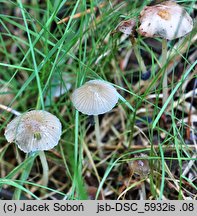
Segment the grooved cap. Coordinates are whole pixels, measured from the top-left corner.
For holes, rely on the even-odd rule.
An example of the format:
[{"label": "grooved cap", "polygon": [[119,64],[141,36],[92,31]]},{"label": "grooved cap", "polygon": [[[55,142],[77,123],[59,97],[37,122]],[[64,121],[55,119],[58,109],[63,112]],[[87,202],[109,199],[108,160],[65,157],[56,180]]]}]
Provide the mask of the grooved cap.
[{"label": "grooved cap", "polygon": [[46,111],[38,110],[34,110],[25,113],[13,119],[7,126],[5,130],[5,136],[8,142],[13,142],[18,145],[19,148],[23,151],[27,153],[37,151],[43,150],[47,150],[51,149],[58,144],[59,141],[62,133],[62,127],[61,123],[57,117]]},{"label": "grooved cap", "polygon": [[92,80],[87,82],[82,86],[75,90],[72,95],[71,99],[75,108],[84,114],[91,115],[97,115],[105,113],[109,111],[115,106],[118,101],[119,95],[118,97],[118,93],[114,87],[110,84],[104,81],[98,80]]}]

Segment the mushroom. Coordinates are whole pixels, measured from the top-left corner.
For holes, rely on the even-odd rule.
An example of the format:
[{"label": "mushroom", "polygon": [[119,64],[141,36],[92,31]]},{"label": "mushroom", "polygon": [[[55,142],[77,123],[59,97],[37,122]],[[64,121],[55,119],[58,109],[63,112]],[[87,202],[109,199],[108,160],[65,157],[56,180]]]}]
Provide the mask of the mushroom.
[{"label": "mushroom", "polygon": [[129,35],[131,44],[132,44],[135,56],[136,56],[137,60],[138,63],[142,73],[141,78],[144,80],[148,79],[150,76],[150,72],[148,71],[147,70],[144,62],[142,58],[139,50],[138,47],[136,38],[134,36],[134,28],[136,25],[136,21],[132,19],[130,19],[120,22],[120,23],[116,29],[116,31],[119,31],[127,35]]},{"label": "mushroom", "polygon": [[99,128],[99,121],[98,116],[99,114],[103,114],[109,111],[115,106],[118,101],[119,97],[119,95],[115,88],[112,85],[105,81],[97,80],[92,80],[87,82],[82,86],[76,89],[73,93],[71,97],[72,102],[75,108],[82,113],[88,115],[93,115],[95,120],[95,130],[98,148],[99,156],[103,156],[101,149],[101,144]]},{"label": "mushroom", "polygon": [[[141,153],[139,156],[135,155],[134,160],[129,163],[129,164],[130,169],[131,167],[132,173],[134,173],[140,176],[140,178],[145,178],[149,175],[150,171],[149,163],[148,158],[146,154]],[[146,193],[144,180],[141,184],[141,192],[142,196],[141,199],[144,200],[146,199]]]},{"label": "mushroom", "polygon": [[26,153],[32,153],[30,152],[40,151],[40,156],[41,162],[43,166],[43,181],[46,185],[48,181],[48,167],[45,155],[43,151],[51,149],[58,144],[62,132],[62,128],[61,123],[57,117],[46,111],[38,110],[33,110],[28,112],[27,112],[18,116],[11,121],[7,126],[5,130],[5,137],[9,143],[14,142],[19,148],[21,150]]},{"label": "mushroom", "polygon": [[[147,6],[141,11],[140,16],[140,24],[138,31],[142,36],[149,37],[158,37],[162,38],[162,57],[161,64],[163,68],[166,63],[167,57],[167,40],[171,40],[176,39],[182,37],[191,32],[193,27],[193,23],[192,19],[186,11],[181,6],[174,2],[170,1],[168,1],[152,6]],[[167,78],[167,73],[164,67],[163,87],[162,85],[163,91],[163,105],[167,99],[168,95]]]},{"label": "mushroom", "polygon": [[[142,154],[142,153],[138,156],[134,156],[135,160],[131,161],[130,164],[129,164],[132,171],[134,173],[140,176],[141,177],[147,177],[150,172],[149,161],[146,159],[148,158],[146,154]],[[139,159],[140,158],[142,159]]]}]

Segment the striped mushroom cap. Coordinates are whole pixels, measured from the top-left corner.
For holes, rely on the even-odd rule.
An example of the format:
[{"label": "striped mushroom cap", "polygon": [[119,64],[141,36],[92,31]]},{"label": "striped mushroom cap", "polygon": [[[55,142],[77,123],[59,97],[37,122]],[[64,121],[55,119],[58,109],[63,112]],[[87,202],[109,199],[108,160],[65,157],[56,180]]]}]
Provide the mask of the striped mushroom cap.
[{"label": "striped mushroom cap", "polygon": [[5,130],[5,136],[8,142],[13,142],[17,144],[20,149],[26,153],[42,150],[47,150],[51,149],[58,144],[62,132],[62,128],[61,123],[57,117],[46,111],[37,110],[33,110],[16,117],[16,118],[11,121],[7,126]]},{"label": "striped mushroom cap", "polygon": [[84,114],[91,115],[97,115],[105,113],[109,111],[115,106],[118,101],[118,93],[114,87],[110,84],[104,81],[98,80],[92,80],[87,82],[82,86],[75,90],[72,95],[71,99],[75,108]]},{"label": "striped mushroom cap", "polygon": [[192,19],[186,11],[179,5],[174,2],[168,1],[152,6],[148,6],[143,9],[140,14],[140,22],[141,24],[138,30],[138,31],[142,36],[151,37],[160,37],[166,39],[171,40],[184,36],[189,33],[192,29],[193,27],[193,23]]}]

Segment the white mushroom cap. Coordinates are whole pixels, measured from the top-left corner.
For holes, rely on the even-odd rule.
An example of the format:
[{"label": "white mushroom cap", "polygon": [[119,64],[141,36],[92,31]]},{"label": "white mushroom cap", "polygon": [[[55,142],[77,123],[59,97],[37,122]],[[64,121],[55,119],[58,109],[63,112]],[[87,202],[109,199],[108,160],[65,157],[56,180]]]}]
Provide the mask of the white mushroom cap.
[{"label": "white mushroom cap", "polygon": [[117,28],[117,30],[123,33],[128,35],[132,34],[134,28],[136,24],[135,20],[131,19],[130,20],[126,20],[121,22]]},{"label": "white mushroom cap", "polygon": [[15,142],[21,150],[27,153],[41,150],[47,150],[51,149],[58,144],[58,142],[62,133],[62,127],[61,123],[57,117],[46,111],[37,110],[33,110],[19,116],[18,116],[10,122],[7,126],[5,130],[5,136],[8,142]]},{"label": "white mushroom cap", "polygon": [[139,33],[144,36],[149,37],[159,37],[171,40],[184,36],[189,33],[192,29],[193,27],[193,23],[192,19],[186,11],[180,6],[174,2],[168,1],[163,3],[152,6],[145,7],[140,14],[140,22],[141,24],[138,30]]},{"label": "white mushroom cap", "polygon": [[118,93],[114,87],[110,84],[104,81],[98,80],[92,80],[87,82],[82,86],[75,90],[72,95],[71,99],[76,109],[84,114],[91,115],[97,115],[105,113],[109,111],[115,106],[118,101],[119,95],[118,97]]}]

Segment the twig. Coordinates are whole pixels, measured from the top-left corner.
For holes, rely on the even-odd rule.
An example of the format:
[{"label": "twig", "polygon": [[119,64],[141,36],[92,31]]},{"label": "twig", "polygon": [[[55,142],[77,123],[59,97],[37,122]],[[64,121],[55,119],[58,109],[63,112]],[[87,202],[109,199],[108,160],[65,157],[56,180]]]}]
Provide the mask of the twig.
[{"label": "twig", "polygon": [[189,112],[188,117],[188,124],[189,128],[188,126],[186,133],[187,133],[187,138],[189,141],[190,137],[190,133],[191,121],[191,117],[192,105],[194,101],[195,93],[197,93],[197,79],[195,79],[195,83],[192,91],[191,103]]},{"label": "twig", "polygon": [[[143,146],[139,144],[138,145],[132,146],[129,148],[129,151],[140,150],[144,149],[145,151],[145,149],[150,150],[152,146],[155,150],[158,150],[159,146],[157,145],[150,146],[152,145]],[[103,145],[103,149],[106,150],[107,150],[111,151],[116,149],[117,150],[126,150],[126,148],[124,146],[120,145],[117,147],[118,146],[107,145]],[[167,151],[172,151],[176,150],[175,146],[173,145],[167,145],[166,148]],[[89,144],[89,148],[96,149],[97,147],[97,145],[95,144]],[[195,149],[195,146],[188,146],[190,145],[184,147],[187,148],[193,150]],[[183,149],[184,146],[182,146]]]},{"label": "twig", "polygon": [[21,115],[21,113],[15,110],[10,107],[0,104],[0,109],[2,109],[13,114],[17,116]]},{"label": "twig", "polygon": [[[72,17],[72,19],[75,19],[80,18],[80,17],[90,13],[94,11],[96,11],[101,8],[102,8],[107,4],[105,3],[101,3],[98,7],[94,7],[92,10],[91,8],[86,10],[87,11],[80,12],[76,14],[73,16]],[[60,24],[68,21],[71,17],[71,16],[69,16],[59,21],[57,24]]]},{"label": "twig", "polygon": [[[156,191],[159,196],[160,192],[160,191],[155,184],[152,185]],[[167,200],[167,199],[163,194],[162,196],[162,200]],[[150,185],[151,183],[149,178],[145,180],[147,181],[145,182],[148,182]]]}]

